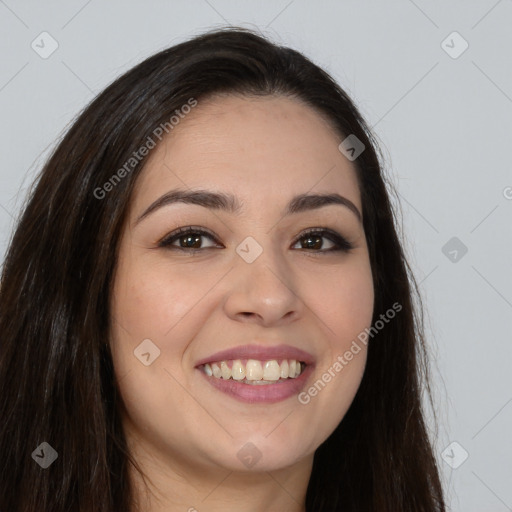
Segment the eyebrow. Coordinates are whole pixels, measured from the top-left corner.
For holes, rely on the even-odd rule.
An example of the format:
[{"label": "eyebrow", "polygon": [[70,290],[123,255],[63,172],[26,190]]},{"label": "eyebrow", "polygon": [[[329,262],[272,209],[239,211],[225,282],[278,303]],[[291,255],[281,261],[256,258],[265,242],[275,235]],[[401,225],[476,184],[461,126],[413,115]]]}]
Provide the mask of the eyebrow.
[{"label": "eyebrow", "polygon": [[[213,192],[206,190],[187,190],[177,189],[168,192],[157,199],[139,216],[135,222],[137,224],[156,210],[174,203],[184,203],[198,205],[206,208],[225,211],[229,213],[237,215],[241,212],[243,205],[234,195],[221,192]],[[360,212],[353,202],[346,198],[336,193],[329,194],[300,194],[291,199],[287,205],[284,212],[284,216],[317,209],[330,205],[340,205],[346,207],[355,214],[359,222],[362,222],[362,216]]]}]

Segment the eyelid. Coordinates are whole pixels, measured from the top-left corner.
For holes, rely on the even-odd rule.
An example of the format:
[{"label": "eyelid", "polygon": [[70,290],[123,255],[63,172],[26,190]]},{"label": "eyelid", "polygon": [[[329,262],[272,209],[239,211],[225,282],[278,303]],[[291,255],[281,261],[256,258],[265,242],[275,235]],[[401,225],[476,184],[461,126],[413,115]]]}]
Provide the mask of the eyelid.
[{"label": "eyelid", "polygon": [[[215,234],[206,228],[198,226],[184,226],[179,228],[178,228],[167,234],[161,239],[156,243],[160,247],[175,247],[178,249],[183,249],[186,251],[188,250],[177,246],[171,246],[166,242],[170,242],[173,239],[179,239],[180,236],[184,236],[190,233],[194,233],[203,236],[207,236],[211,238],[216,244],[221,244]],[[190,252],[195,249],[189,249]]]}]

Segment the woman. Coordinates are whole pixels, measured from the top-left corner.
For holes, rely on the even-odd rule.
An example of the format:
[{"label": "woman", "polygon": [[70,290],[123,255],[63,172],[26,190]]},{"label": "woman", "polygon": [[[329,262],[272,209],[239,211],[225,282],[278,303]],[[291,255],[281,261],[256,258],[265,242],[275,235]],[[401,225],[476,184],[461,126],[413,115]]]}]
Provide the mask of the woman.
[{"label": "woman", "polygon": [[16,230],[4,264],[0,296],[2,422],[0,440],[0,509],[14,512],[228,510],[261,511],[445,511],[443,493],[432,447],[425,427],[420,397],[424,387],[429,392],[421,322],[412,305],[412,279],[399,241],[374,139],[353,103],[325,72],[294,50],[280,47],[249,31],[235,28],[207,33],[152,56],[115,81],[86,108],[54,151],[32,192]]}]

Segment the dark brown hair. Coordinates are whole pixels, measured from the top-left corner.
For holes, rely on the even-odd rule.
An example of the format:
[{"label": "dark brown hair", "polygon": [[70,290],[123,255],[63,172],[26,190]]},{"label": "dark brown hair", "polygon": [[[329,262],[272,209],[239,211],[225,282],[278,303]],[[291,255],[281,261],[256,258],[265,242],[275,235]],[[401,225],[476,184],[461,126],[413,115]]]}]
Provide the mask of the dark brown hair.
[{"label": "dark brown hair", "polygon": [[[298,52],[272,43],[254,32],[234,27],[207,33],[153,55],[116,80],[87,106],[59,143],[38,177],[16,228],[4,262],[0,292],[0,388],[3,394],[0,406],[0,511],[14,512],[124,512],[132,509],[134,496],[127,477],[130,458],[119,417],[120,400],[109,349],[110,301],[119,241],[136,179],[144,168],[144,157],[100,200],[97,192],[147,141],[155,130],[193,97],[197,102],[216,94],[283,95],[299,99],[331,122],[341,139],[353,133],[367,148],[354,162],[361,192],[364,222],[375,289],[374,322],[397,301],[403,310],[369,342],[366,371],[352,405],[337,429],[316,451],[306,499],[307,511],[437,512],[445,510],[439,474],[424,420],[420,393],[425,389],[431,399],[421,310],[413,303],[417,288],[401,248],[376,139],[349,97],[328,74]],[[32,452],[43,442],[47,442],[58,452],[58,460],[44,470],[32,459]]]}]

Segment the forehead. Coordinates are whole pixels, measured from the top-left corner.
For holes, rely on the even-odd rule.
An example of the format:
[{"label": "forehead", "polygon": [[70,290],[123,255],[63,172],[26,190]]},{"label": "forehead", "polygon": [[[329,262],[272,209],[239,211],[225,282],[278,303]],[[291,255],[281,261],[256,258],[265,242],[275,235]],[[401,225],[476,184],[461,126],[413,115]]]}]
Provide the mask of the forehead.
[{"label": "forehead", "polygon": [[172,130],[152,152],[139,179],[134,200],[136,204],[142,205],[173,188],[191,188],[198,187],[230,192],[240,197],[244,204],[264,200],[266,204],[281,202],[294,195],[309,192],[337,192],[344,195],[361,208],[359,191],[354,166],[337,150],[342,138],[323,117],[310,107],[295,99],[281,96],[250,97],[228,96],[217,96],[201,102]]}]

